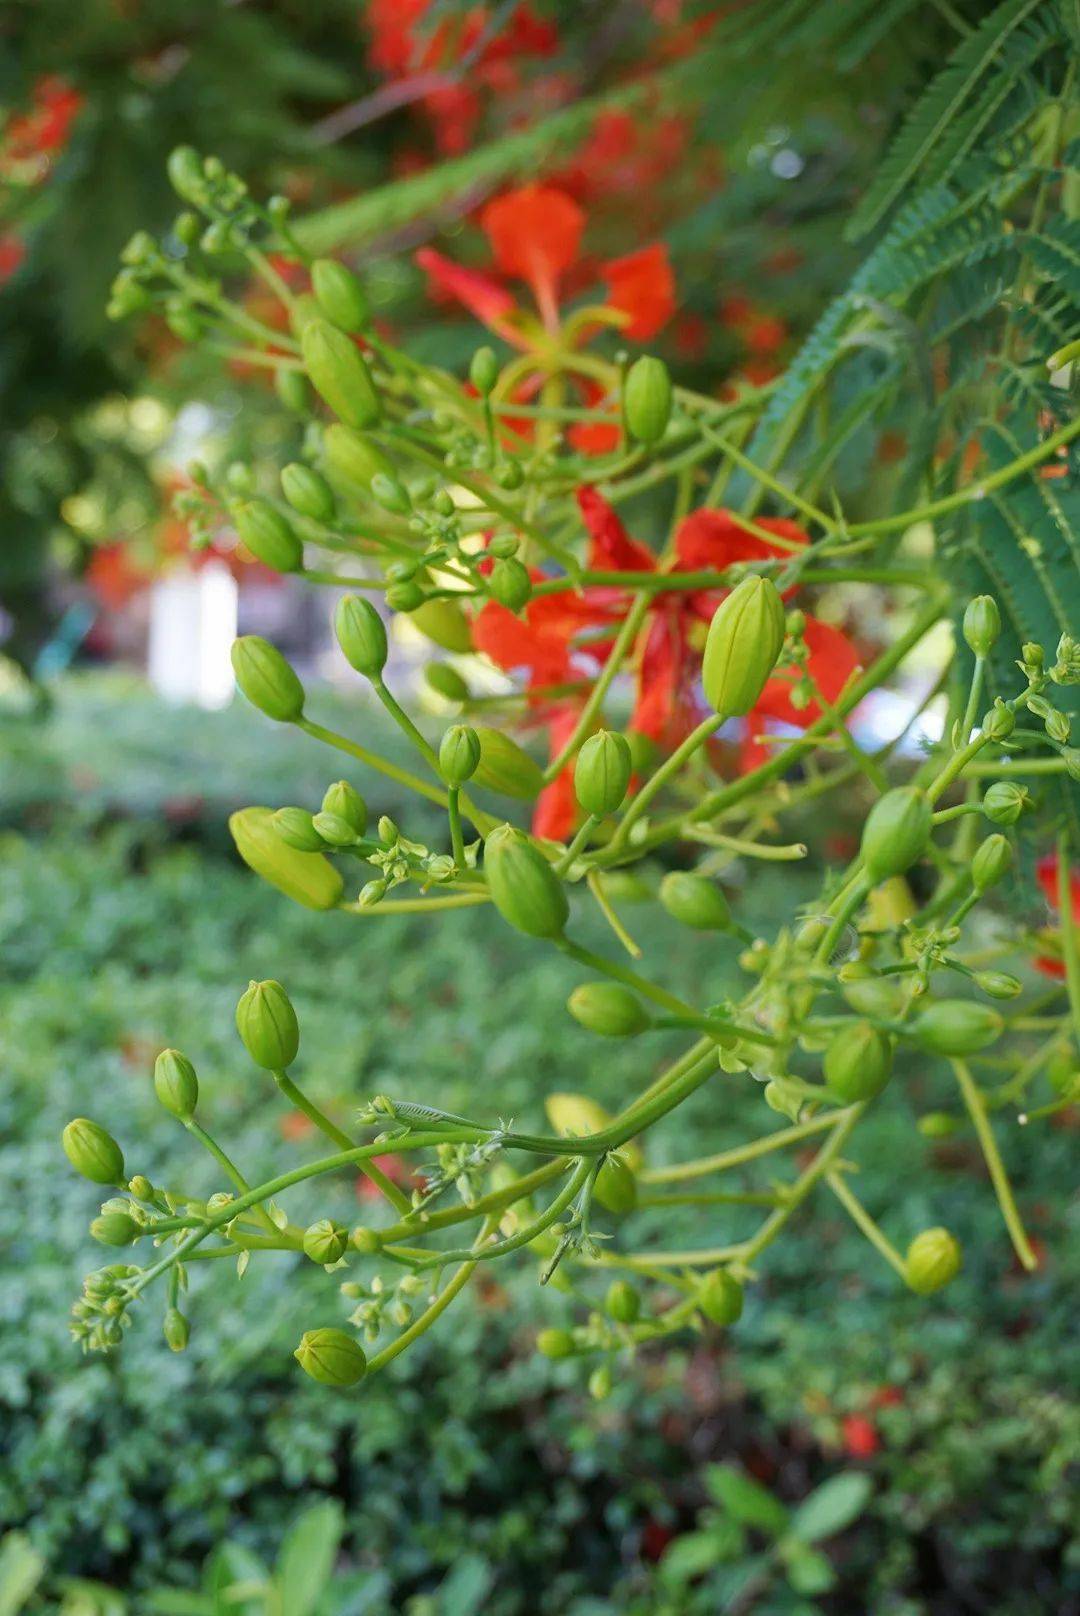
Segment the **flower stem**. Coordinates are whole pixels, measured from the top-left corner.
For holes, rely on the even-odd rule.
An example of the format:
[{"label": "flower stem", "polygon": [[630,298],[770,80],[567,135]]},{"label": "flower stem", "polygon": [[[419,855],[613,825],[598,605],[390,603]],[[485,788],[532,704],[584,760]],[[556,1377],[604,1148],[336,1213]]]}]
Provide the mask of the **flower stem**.
[{"label": "flower stem", "polygon": [[1011,1185],[1000,1154],[987,1114],[984,1099],[965,1062],[957,1059],[951,1063],[963,1098],[976,1132],[1009,1235],[1018,1258],[1026,1270],[1033,1271],[1038,1267],[1038,1260],[1030,1244],[1016,1205]]}]

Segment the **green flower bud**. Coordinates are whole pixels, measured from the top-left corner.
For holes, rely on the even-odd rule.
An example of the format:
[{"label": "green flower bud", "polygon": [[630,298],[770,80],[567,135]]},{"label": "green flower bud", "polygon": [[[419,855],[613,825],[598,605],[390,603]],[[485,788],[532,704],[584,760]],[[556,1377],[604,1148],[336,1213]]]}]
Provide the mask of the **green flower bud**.
[{"label": "green flower bud", "polygon": [[302,293],[294,297],[290,311],[290,325],[295,336],[299,338],[308,324],[315,320],[323,319],[322,312],[316,299],[312,293]]},{"label": "green flower bud", "polygon": [[588,1380],[588,1390],[590,1395],[594,1400],[601,1401],[610,1396],[614,1383],[613,1373],[610,1365],[605,1363],[596,1367],[590,1374]]},{"label": "green flower bud", "polygon": [[431,690],[447,701],[461,703],[469,698],[469,688],[464,679],[453,667],[446,663],[433,662],[426,665],[424,672],[425,680]]},{"label": "green flower bud", "polygon": [[843,997],[850,1007],[860,1015],[890,1020],[900,1013],[903,1000],[903,991],[895,977],[877,977],[873,975],[849,980],[841,976],[840,980]]},{"label": "green flower bud", "polygon": [[997,697],[994,704],[983,717],[980,728],[983,734],[992,742],[1001,742],[1008,738],[1013,732],[1016,722],[1015,713]]},{"label": "green flower bud", "polygon": [[529,838],[508,823],[491,831],[485,842],[484,871],[491,899],[501,916],[510,924],[531,937],[554,939],[562,936],[569,914],[565,889],[546,858]]},{"label": "green flower bud", "polygon": [[381,1250],[382,1244],[381,1236],[375,1230],[362,1226],[357,1226],[351,1233],[351,1242],[358,1253],[365,1255],[375,1255]]},{"label": "green flower bud", "polygon": [[892,1047],[889,1038],[866,1021],[858,1021],[842,1029],[832,1040],[824,1056],[823,1071],[826,1084],[832,1095],[845,1104],[871,1099],[881,1092],[889,1081],[892,1063]]},{"label": "green flower bud", "polygon": [[90,1223],[90,1232],[93,1238],[104,1245],[121,1247],[133,1244],[142,1232],[140,1226],[128,1213],[120,1211],[105,1212]]},{"label": "green flower bud", "polygon": [[623,391],[623,409],[627,427],[631,436],[641,442],[654,443],[662,438],[670,420],[673,393],[669,371],[663,360],[645,355],[638,358],[630,368],[625,379]]},{"label": "green flower bud", "polygon": [[407,515],[412,511],[412,502],[407,490],[397,478],[382,472],[376,472],[372,477],[370,485],[371,496],[382,508],[394,514]]},{"label": "green flower bud", "polygon": [[294,722],[302,716],[305,696],[302,684],[285,658],[270,642],[258,635],[248,635],[237,639],[232,646],[231,659],[237,685],[248,700],[268,717],[279,722]]},{"label": "green flower bud", "polygon": [[167,1308],[163,1322],[163,1333],[165,1340],[171,1351],[178,1353],[185,1350],[189,1342],[190,1330],[187,1318],[175,1306]]},{"label": "green flower bud", "polygon": [[754,707],[783,649],[785,630],[784,605],[774,584],[768,579],[756,576],[743,579],[722,601],[712,619],[707,636],[702,669],[705,697],[715,712],[726,717],[745,715]]},{"label": "green flower bud", "polygon": [[461,607],[449,599],[439,598],[426,601],[413,612],[411,621],[413,626],[429,639],[446,651],[459,654],[467,654],[474,650],[470,623]]},{"label": "green flower bud", "polygon": [[108,1132],[90,1119],[76,1118],[64,1128],[62,1136],[63,1149],[71,1165],[80,1175],[97,1184],[118,1185],[124,1182],[124,1160],[120,1147]]},{"label": "green flower bud", "polygon": [[303,564],[303,545],[291,525],[284,516],[265,500],[255,499],[239,507],[235,514],[235,523],[239,534],[247,549],[260,561],[277,572],[286,573],[297,571]]},{"label": "green flower bud", "polygon": [[1028,789],[1009,781],[1000,781],[992,784],[987,790],[982,800],[982,812],[993,823],[1006,826],[1014,825],[1031,802]]},{"label": "green flower bud", "polygon": [[277,369],[274,379],[275,390],[279,399],[286,409],[299,416],[307,415],[309,408],[309,386],[305,377],[299,370],[282,366]]},{"label": "green flower bud", "polygon": [[378,474],[393,476],[395,471],[393,463],[381,450],[360,434],[334,422],[324,431],[323,448],[326,466],[331,475],[347,483],[369,490],[374,476]]},{"label": "green flower bud", "polygon": [[910,1288],[921,1295],[928,1295],[946,1286],[960,1271],[962,1264],[962,1250],[955,1237],[943,1227],[935,1227],[923,1231],[909,1245],[905,1261],[906,1280]]},{"label": "green flower bud", "polygon": [[347,333],[359,332],[369,321],[368,301],[358,278],[343,264],[335,259],[316,259],[311,270],[313,291],[321,311],[332,324]]},{"label": "green flower bud", "polygon": [[287,846],[302,852],[315,853],[324,851],[326,843],[314,828],[313,815],[302,808],[289,806],[277,810],[273,815],[273,827]]},{"label": "green flower bud", "polygon": [[148,1201],[155,1195],[154,1187],[145,1175],[134,1175],[129,1182],[128,1189],[131,1195],[140,1200]]},{"label": "green flower bud", "polygon": [[444,780],[451,786],[461,786],[474,775],[480,762],[481,750],[480,741],[475,731],[467,725],[459,724],[450,727],[444,734],[439,749],[439,767]]},{"label": "green flower bud", "polygon": [[637,1202],[637,1183],[632,1169],[622,1154],[610,1151],[604,1158],[595,1181],[594,1194],[598,1203],[614,1214],[623,1215],[633,1210]]},{"label": "green flower bud", "polygon": [[320,523],[329,523],[335,515],[336,503],[333,491],[326,480],[318,471],[300,462],[292,462],[283,468],[280,478],[283,495],[290,506],[300,514]]},{"label": "green flower bud", "polygon": [[350,823],[337,814],[323,810],[314,815],[312,821],[313,829],[323,842],[333,848],[348,848],[354,846],[359,839],[358,834]]},{"label": "green flower bud", "polygon": [[301,851],[281,838],[276,825],[276,815],[268,808],[259,806],[236,811],[229,819],[229,827],[241,859],[257,874],[298,903],[311,909],[324,910],[334,907],[340,899],[344,883],[340,873],[321,853]]},{"label": "green flower bud", "polygon": [[226,474],[226,481],[232,492],[242,496],[248,496],[254,493],[255,487],[255,474],[251,465],[241,461],[234,461],[228,466]]},{"label": "green flower bud", "polygon": [[298,1051],[300,1032],[294,1009],[283,987],[275,980],[269,979],[261,982],[252,981],[238,1003],[236,1013],[236,1025],[244,1045],[255,1064],[268,1070],[283,1071],[295,1060]]},{"label": "green flower bud", "polygon": [[504,732],[485,726],[476,726],[476,733],[480,741],[481,757],[474,779],[477,786],[521,800],[531,800],[538,795],[544,784],[542,770],[532,757]]},{"label": "green flower bud", "polygon": [[304,1371],[319,1384],[343,1388],[354,1385],[364,1377],[367,1365],[366,1355],[355,1338],[338,1328],[321,1328],[305,1332],[293,1355]]},{"label": "green flower bud", "polygon": [[1009,841],[1000,833],[994,833],[984,840],[973,855],[971,863],[971,873],[975,891],[981,893],[1001,881],[1009,871],[1013,861],[1013,852]]},{"label": "green flower bud", "polygon": [[536,1343],[537,1348],[542,1355],[554,1361],[572,1356],[576,1350],[574,1339],[571,1333],[565,1329],[549,1328],[539,1332]]},{"label": "green flower bud", "polygon": [[964,1056],[982,1050],[996,1041],[1006,1025],[1001,1015],[989,1007],[972,1001],[943,999],[927,1005],[917,1016],[911,1025],[912,1034],[921,1047],[932,1053],[953,1057]]},{"label": "green flower bud", "polygon": [[489,592],[493,599],[511,611],[516,613],[528,602],[532,594],[532,582],[527,568],[516,558],[511,558],[496,560],[486,581]]},{"label": "green flower bud", "polygon": [[737,1322],[742,1314],[744,1302],[743,1287],[726,1269],[716,1269],[703,1278],[698,1288],[697,1297],[698,1306],[707,1319],[720,1326],[728,1326]]},{"label": "green flower bud", "polygon": [[938,1111],[924,1114],[916,1123],[919,1133],[930,1140],[949,1137],[955,1134],[960,1124],[957,1118],[949,1113]]},{"label": "green flower bud", "polygon": [[325,320],[313,319],[305,325],[301,335],[301,344],[305,367],[314,388],[344,424],[357,430],[373,427],[381,417],[381,405],[366,363],[350,337]]},{"label": "green flower bud", "polygon": [[520,548],[520,542],[516,534],[510,533],[504,533],[493,536],[488,545],[488,554],[495,559],[506,559],[514,557]]},{"label": "green flower bud", "polygon": [[183,200],[197,204],[206,198],[207,187],[202,164],[197,152],[191,146],[179,146],[171,152],[166,165],[169,180],[174,189]]},{"label": "green flower bud", "polygon": [[1001,616],[996,602],[991,596],[983,594],[970,601],[965,611],[963,621],[963,632],[966,643],[975,655],[982,657],[987,656],[1001,633]]},{"label": "green flower bud", "polygon": [[366,803],[359,792],[347,781],[339,780],[328,787],[322,800],[322,811],[336,816],[345,821],[357,836],[363,836],[367,826],[368,814]]},{"label": "green flower bud", "polygon": [[333,1265],[340,1260],[348,1246],[349,1236],[347,1229],[330,1219],[321,1219],[307,1228],[303,1237],[303,1250],[312,1261],[323,1266]]},{"label": "green flower bud", "polygon": [[1056,744],[1064,746],[1069,741],[1071,734],[1071,721],[1068,715],[1056,709],[1052,709],[1044,716],[1044,727],[1047,735]]},{"label": "green flower bud", "polygon": [[1018,978],[1007,973],[996,971],[983,971],[975,974],[974,980],[977,987],[991,997],[1000,1000],[1009,1000],[1018,996],[1022,991],[1022,983]]},{"label": "green flower bud", "polygon": [[617,811],[624,800],[631,776],[631,748],[625,736],[613,731],[602,730],[587,739],[580,750],[575,766],[574,785],[578,802],[586,812],[599,819]]},{"label": "green flower bud", "polygon": [[347,660],[356,671],[373,680],[380,676],[387,660],[388,650],[386,628],[377,610],[367,599],[354,595],[346,595],[339,601],[335,613],[335,630],[338,641]]},{"label": "green flower bud", "polygon": [[412,613],[425,603],[426,595],[420,584],[413,580],[392,584],[385,592],[385,600],[388,607],[395,612]]},{"label": "green flower bud", "polygon": [[691,872],[673,871],[663,877],[659,890],[660,902],[670,915],[681,923],[698,930],[728,930],[731,925],[731,915],[727,901],[721,889],[709,879]]},{"label": "green flower bud", "polygon": [[863,829],[861,850],[866,873],[874,884],[904,873],[918,860],[928,844],[932,828],[932,810],[925,793],[915,786],[895,788],[883,795],[870,811]]},{"label": "green flower bud", "polygon": [[196,1072],[191,1062],[180,1052],[174,1049],[165,1049],[156,1058],[154,1073],[154,1086],[156,1097],[165,1110],[181,1121],[187,1122],[193,1117],[198,1101],[199,1088]]},{"label": "green flower bud", "polygon": [[605,1310],[616,1323],[631,1324],[636,1321],[640,1313],[640,1296],[635,1287],[625,1280],[615,1280],[609,1288],[605,1300]]},{"label": "green flower bud", "polygon": [[651,1025],[650,1017],[634,994],[627,988],[615,982],[596,981],[581,984],[571,992],[566,1005],[573,1017],[586,1029],[600,1036],[611,1037],[637,1036]]},{"label": "green flower bud", "polygon": [[1072,748],[1067,748],[1060,754],[1069,778],[1075,782],[1080,783],[1080,749]]},{"label": "green flower bud", "polygon": [[470,380],[478,393],[485,398],[490,394],[498,379],[499,365],[495,352],[488,346],[481,346],[473,355],[469,369]]}]

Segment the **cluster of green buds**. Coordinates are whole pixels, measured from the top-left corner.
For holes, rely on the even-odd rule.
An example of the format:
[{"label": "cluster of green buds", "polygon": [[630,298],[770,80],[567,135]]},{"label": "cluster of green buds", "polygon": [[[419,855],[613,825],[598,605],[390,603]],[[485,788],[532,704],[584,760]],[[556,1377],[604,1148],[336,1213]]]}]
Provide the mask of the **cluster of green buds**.
[{"label": "cluster of green buds", "polygon": [[[351,1311],[317,1321],[296,1347],[297,1364],[320,1383],[346,1388],[377,1372],[440,1318],[488,1262],[530,1252],[561,1313],[538,1338],[547,1357],[585,1361],[593,1394],[604,1396],[618,1355],[677,1332],[736,1327],[768,1250],[812,1199],[829,1194],[911,1292],[929,1297],[962,1271],[960,1244],[947,1227],[887,1230],[851,1187],[860,1119],[919,1074],[936,1099],[911,1129],[915,1147],[967,1127],[983,1152],[1008,1237],[1025,1269],[1036,1265],[999,1142],[1002,1119],[1032,1124],[1080,1097],[1080,955],[1074,926],[1047,939],[1036,925],[1003,933],[996,919],[1003,895],[1015,910],[1028,865],[1026,828],[1057,831],[1057,910],[1071,916],[1072,846],[1055,794],[1080,776],[1064,691],[1080,679],[1076,637],[1002,657],[1002,610],[988,595],[969,602],[957,630],[972,655],[955,663],[946,731],[914,765],[861,743],[848,718],[950,614],[952,603],[934,575],[905,564],[886,573],[917,600],[896,640],[827,703],[814,683],[807,614],[787,602],[804,583],[880,583],[881,570],[860,564],[866,532],[820,510],[741,450],[768,396],[753,388],[723,402],[674,386],[660,359],[540,354],[553,382],[527,407],[514,399],[520,363],[481,346],[462,377],[422,364],[378,335],[363,285],[345,265],[309,256],[282,203],[256,204],[222,166],[184,149],[169,166],[186,211],[161,246],[140,236],[127,249],[112,312],[161,308],[175,332],[274,371],[282,402],[304,422],[296,454],[272,478],[263,467],[196,468],[186,497],[200,534],[227,520],[264,565],[339,589],[333,626],[343,659],[404,738],[408,765],[318,721],[319,700],[270,641],[245,635],[232,650],[237,686],[258,712],[349,759],[317,804],[244,807],[229,822],[240,857],[288,900],[378,925],[470,907],[556,953],[567,974],[567,1011],[586,1039],[677,1039],[678,1052],[611,1116],[586,1092],[543,1095],[544,1132],[488,1115],[482,1077],[469,1116],[385,1094],[338,1118],[325,1114],[297,1083],[300,1022],[281,982],[252,982],[237,1006],[237,1028],[248,1057],[327,1140],[327,1154],[254,1184],[208,1132],[198,1077],[185,1055],[166,1049],[152,1076],[158,1102],[214,1160],[221,1184],[209,1199],[188,1198],[128,1175],[121,1149],[99,1124],[78,1118],[63,1141],[75,1170],[112,1192],[90,1231],[104,1243],[155,1255],[92,1274],[73,1326],[84,1346],[115,1346],[137,1297],[161,1280],[166,1340],[181,1351],[190,1328],[179,1304],[197,1254],[234,1255],[239,1269],[286,1253],[322,1267]],[[765,546],[763,559],[683,575],[669,566],[675,526],[692,501],[735,469],[819,530],[813,545]],[[603,648],[581,643],[583,677],[477,695],[476,618],[493,603],[541,639],[549,599],[573,613],[593,590],[619,605]],[[699,722],[665,749],[620,724],[623,675],[642,666],[652,613],[664,614],[680,592],[713,607],[700,650]],[[777,840],[780,825],[829,794],[862,810],[859,846],[845,866],[824,865],[817,895],[763,936],[754,906],[754,865],[808,860],[806,842]],[[672,526],[654,571],[591,571],[573,491],[586,479],[618,501],[674,492]],[[743,1146],[674,1163],[653,1156],[651,1131],[703,1087],[743,1084],[753,1125]],[[651,929],[626,920],[631,902],[687,932],[703,963],[724,950],[743,984],[717,1003],[660,981]],[[324,1207],[301,1226],[279,1205],[295,1188],[359,1169],[381,1194],[381,1208],[351,1232]],[[731,725],[754,732],[763,695],[778,678],[805,727],[770,737],[765,761],[734,781],[716,777]],[[450,722],[416,712],[390,652],[400,615],[450,659],[428,664],[425,684]],[[657,1229],[672,1202],[755,1223],[724,1243],[669,1251]],[[263,327],[224,287],[236,263],[281,296],[282,328]],[[570,734],[545,767],[528,747],[529,720],[550,701],[567,705]],[[563,839],[537,834],[529,814],[555,784],[573,790],[576,828]],[[385,779],[427,809],[423,838],[378,810]],[[615,446],[587,461],[568,429],[580,421],[619,426]],[[1021,962],[1050,948],[1061,975],[1035,994]],[[566,406],[564,383],[581,373],[603,394],[595,409]],[[581,942],[585,912],[607,924],[606,949]],[[310,291],[286,286],[269,253],[306,273]],[[523,407],[533,436],[509,430]],[[734,1173],[737,1189],[699,1187]]]}]

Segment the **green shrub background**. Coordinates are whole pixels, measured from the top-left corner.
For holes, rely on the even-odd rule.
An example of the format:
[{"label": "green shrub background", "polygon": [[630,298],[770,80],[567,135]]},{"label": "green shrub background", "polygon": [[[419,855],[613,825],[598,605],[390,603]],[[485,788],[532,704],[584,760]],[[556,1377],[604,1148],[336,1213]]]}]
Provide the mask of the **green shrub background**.
[{"label": "green shrub background", "polygon": [[[1080,1459],[1075,1302],[1080,1253],[1070,1233],[1074,1134],[1008,1128],[1006,1149],[1028,1225],[1049,1249],[1045,1268],[1028,1280],[1016,1273],[969,1134],[934,1145],[914,1133],[910,1114],[948,1103],[947,1082],[910,1064],[863,1132],[859,1193],[899,1243],[930,1222],[948,1221],[969,1254],[961,1281],[931,1303],[907,1294],[825,1197],[767,1262],[739,1327],[628,1367],[605,1403],[588,1398],[582,1365],[553,1365],[532,1353],[532,1333],[567,1310],[528,1256],[359,1395],[336,1396],[304,1380],[289,1355],[303,1327],[345,1317],[334,1281],[299,1258],[255,1259],[240,1286],[215,1263],[192,1268],[192,1347],[180,1358],[166,1350],[153,1297],[115,1358],[82,1360],[66,1336],[66,1312],[84,1270],[102,1261],[85,1232],[96,1194],[67,1170],[57,1143],[65,1120],[102,1104],[137,1169],[165,1183],[183,1159],[213,1188],[213,1171],[154,1101],[149,1077],[156,1048],[175,1042],[197,1062],[210,1121],[257,1176],[317,1146],[281,1139],[282,1102],[242,1053],[231,1012],[248,977],[282,973],[302,1019],[302,1076],[315,1097],[340,1117],[375,1091],[476,1109],[481,1069],[485,1111],[539,1125],[539,1093],[579,1087],[611,1106],[662,1056],[668,1034],[624,1045],[591,1043],[566,1014],[567,966],[466,912],[431,927],[407,920],[374,929],[348,915],[313,916],[282,899],[238,866],[222,838],[223,813],[237,801],[311,801],[327,782],[318,753],[267,732],[251,713],[167,712],[119,678],[71,680],[50,726],[12,730],[0,814],[0,927],[6,964],[0,994],[0,1251],[0,1520],[26,1528],[53,1568],[136,1590],[162,1580],[193,1584],[205,1554],[226,1534],[270,1555],[301,1502],[326,1492],[345,1501],[355,1588],[342,1611],[591,1615],[711,1610],[669,1590],[651,1558],[660,1531],[687,1531],[705,1500],[707,1465],[733,1459],[792,1499],[844,1464],[841,1418],[869,1410],[880,1432],[870,1512],[836,1549],[842,1584],[825,1608],[897,1612],[990,1610],[1032,1616],[1080,1598],[1074,1468]],[[676,1156],[738,1143],[758,1094],[710,1086],[661,1130],[658,1146]],[[672,976],[719,995],[735,969],[729,946],[671,927],[648,942]],[[783,866],[754,870],[744,910],[760,926],[790,909],[793,874]],[[357,1221],[368,1214],[346,1179],[290,1211]],[[753,1209],[714,1208],[717,1241],[738,1236]],[[702,1213],[665,1214],[665,1241],[675,1245]],[[872,1399],[886,1385],[900,1398],[875,1414]],[[445,1583],[468,1541],[468,1570]]]}]

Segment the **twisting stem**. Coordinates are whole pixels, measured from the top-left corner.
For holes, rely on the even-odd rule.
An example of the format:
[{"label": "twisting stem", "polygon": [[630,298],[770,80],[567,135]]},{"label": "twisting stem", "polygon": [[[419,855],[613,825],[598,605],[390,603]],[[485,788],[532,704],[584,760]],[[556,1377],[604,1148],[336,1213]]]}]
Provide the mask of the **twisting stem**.
[{"label": "twisting stem", "polygon": [[[284,1097],[334,1143],[343,1149],[352,1149],[356,1142],[335,1124],[310,1100],[284,1071],[274,1071],[273,1076]],[[411,1204],[409,1199],[372,1160],[362,1160],[359,1164],[361,1170],[399,1212],[407,1211]]]},{"label": "twisting stem", "polygon": [[983,1096],[964,1060],[953,1060],[952,1065],[961,1093],[975,1129],[1010,1238],[1019,1259],[1025,1269],[1031,1272],[1038,1267],[1038,1260],[1030,1244],[1016,1205],[1011,1185],[989,1122]]}]

